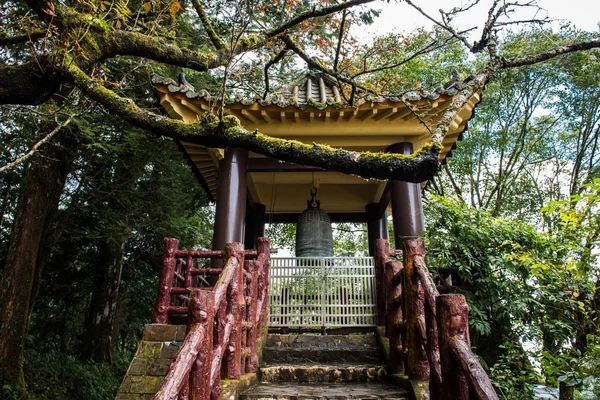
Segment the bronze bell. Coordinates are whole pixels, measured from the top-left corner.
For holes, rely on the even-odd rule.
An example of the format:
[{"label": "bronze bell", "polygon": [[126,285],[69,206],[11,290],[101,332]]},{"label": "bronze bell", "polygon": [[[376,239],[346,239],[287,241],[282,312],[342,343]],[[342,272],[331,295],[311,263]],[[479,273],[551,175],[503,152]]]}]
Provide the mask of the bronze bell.
[{"label": "bronze bell", "polygon": [[320,207],[320,201],[316,199],[316,189],[311,190],[311,200],[307,200],[307,208],[299,217],[297,221],[296,234],[296,257],[332,257],[334,253],[333,246],[332,224],[329,216]]}]

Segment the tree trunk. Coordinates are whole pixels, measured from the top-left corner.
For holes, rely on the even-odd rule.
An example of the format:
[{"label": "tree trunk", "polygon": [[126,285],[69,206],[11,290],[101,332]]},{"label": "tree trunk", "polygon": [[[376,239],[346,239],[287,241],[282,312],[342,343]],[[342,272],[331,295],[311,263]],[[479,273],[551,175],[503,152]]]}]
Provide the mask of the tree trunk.
[{"label": "tree trunk", "polygon": [[572,387],[568,387],[563,381],[559,385],[559,400],[572,400],[574,399],[575,387],[571,386]]},{"label": "tree trunk", "polygon": [[22,370],[23,360],[24,338],[27,331],[29,315],[32,303],[32,289],[36,274],[36,266],[43,233],[47,228],[50,215],[56,209],[68,174],[70,163],[69,153],[56,143],[66,136],[62,134],[42,152],[34,157],[28,170],[18,216],[12,230],[12,234],[0,287],[0,382],[11,386],[22,393],[27,393]]},{"label": "tree trunk", "polygon": [[117,307],[125,241],[128,235],[123,234],[116,238],[106,238],[100,249],[100,257],[98,269],[94,279],[92,298],[84,336],[84,343],[81,355],[83,359],[99,362],[112,362],[112,354],[113,346],[112,342],[115,313]]}]

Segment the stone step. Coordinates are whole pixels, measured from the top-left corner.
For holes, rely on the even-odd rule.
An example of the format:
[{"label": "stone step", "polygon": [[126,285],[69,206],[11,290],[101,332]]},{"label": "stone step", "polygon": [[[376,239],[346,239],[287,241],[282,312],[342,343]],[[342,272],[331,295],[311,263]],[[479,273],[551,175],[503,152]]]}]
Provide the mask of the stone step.
[{"label": "stone step", "polygon": [[383,361],[382,353],[378,347],[375,335],[371,334],[361,335],[269,335],[264,354],[264,362],[273,364],[331,363],[330,362],[355,364],[360,363],[378,364]]},{"label": "stone step", "polygon": [[371,365],[357,364],[353,365],[337,364],[329,364],[285,365],[267,365],[260,368],[260,382],[278,383],[340,383],[353,382],[357,383],[374,382],[382,382],[387,374],[385,366],[381,365]]},{"label": "stone step", "polygon": [[245,392],[240,395],[240,399],[251,400],[294,400],[327,399],[337,400],[346,399],[366,399],[407,400],[410,398],[408,392],[398,387],[389,384],[379,383],[369,383],[319,384],[315,385],[305,384],[281,383],[262,383]]},{"label": "stone step", "polygon": [[371,349],[378,348],[377,339],[375,334],[370,333],[366,334],[346,335],[318,335],[304,334],[300,335],[296,334],[268,334],[266,346],[272,348],[295,348],[334,349],[346,349],[351,348],[366,349]]}]

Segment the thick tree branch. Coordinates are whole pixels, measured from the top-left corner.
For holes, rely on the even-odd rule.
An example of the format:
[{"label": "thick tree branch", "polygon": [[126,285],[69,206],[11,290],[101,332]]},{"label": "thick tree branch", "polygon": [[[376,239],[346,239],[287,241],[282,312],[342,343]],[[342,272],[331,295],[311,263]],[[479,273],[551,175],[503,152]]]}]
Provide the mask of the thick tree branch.
[{"label": "thick tree branch", "polygon": [[293,27],[309,19],[328,15],[354,6],[372,2],[375,0],[348,0],[350,1],[342,2],[333,6],[325,7],[319,10],[315,9],[305,12],[297,16],[277,27],[267,32],[266,37],[271,38],[277,36],[287,31]]},{"label": "thick tree branch", "polygon": [[72,63],[66,74],[81,91],[107,108],[110,112],[139,127],[147,129],[158,134],[217,148],[234,147],[242,147],[263,155],[284,161],[319,167],[329,170],[358,175],[368,179],[392,179],[413,182],[420,182],[430,179],[436,172],[439,165],[440,143],[432,143],[425,146],[419,151],[409,156],[387,153],[356,152],[333,148],[323,145],[309,145],[293,140],[276,139],[260,133],[246,131],[235,117],[227,116],[220,123],[217,117],[211,114],[205,114],[198,122],[190,124],[151,113],[139,107],[129,99],[122,98],[93,80]]},{"label": "thick tree branch", "polygon": [[512,68],[535,64],[541,62],[551,59],[560,55],[578,51],[591,50],[589,49],[600,48],[600,39],[595,39],[588,41],[575,43],[552,49],[538,53],[538,54],[521,57],[508,60],[503,60],[500,65],[500,69]]},{"label": "thick tree branch", "polygon": [[48,100],[58,89],[60,85],[60,80],[53,70],[47,64],[47,59],[44,57],[39,57],[37,62],[33,61],[20,65],[13,66],[4,64],[0,64],[0,104],[9,104],[38,105]]},{"label": "thick tree branch", "polygon": [[195,9],[198,14],[204,28],[214,46],[218,50],[222,50],[226,47],[224,43],[214,30],[206,13],[203,5],[200,0],[192,0],[192,3]]},{"label": "thick tree branch", "polygon": [[13,36],[8,35],[4,33],[0,33],[0,46],[4,46],[25,43],[30,41],[34,41],[41,38],[45,37],[47,31],[43,30],[36,30],[25,34]]}]

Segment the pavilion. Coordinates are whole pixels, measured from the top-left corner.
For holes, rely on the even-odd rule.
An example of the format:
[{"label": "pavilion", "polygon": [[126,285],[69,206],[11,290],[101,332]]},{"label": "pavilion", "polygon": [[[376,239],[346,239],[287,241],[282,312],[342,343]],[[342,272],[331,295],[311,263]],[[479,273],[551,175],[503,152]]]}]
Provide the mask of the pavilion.
[{"label": "pavilion", "polygon": [[[263,236],[265,223],[294,223],[304,209],[311,189],[316,187],[323,208],[334,222],[367,222],[370,254],[374,254],[375,238],[387,238],[386,210],[393,215],[397,249],[403,239],[420,237],[423,229],[420,185],[407,182],[370,180],[308,166],[282,162],[239,148],[218,149],[187,142],[179,142],[181,148],[210,197],[217,201],[213,249],[222,249],[227,242],[243,242],[247,248],[252,248],[257,237]],[[364,96],[353,106],[346,102],[339,87],[330,76],[309,70],[304,76],[286,88],[263,99],[236,98],[225,104],[224,113],[236,116],[248,131],[257,130],[272,137],[298,140],[307,144],[318,143],[355,151],[390,152],[410,154],[432,139],[426,124],[433,127],[467,81],[452,80],[435,91],[415,90],[401,96]],[[204,90],[197,91],[183,79],[181,83],[155,76],[154,83],[160,102],[170,117],[192,123],[202,114],[212,109],[220,101]],[[444,140],[440,158],[443,163],[457,144],[480,98],[480,93],[475,93],[455,117]]]}]

